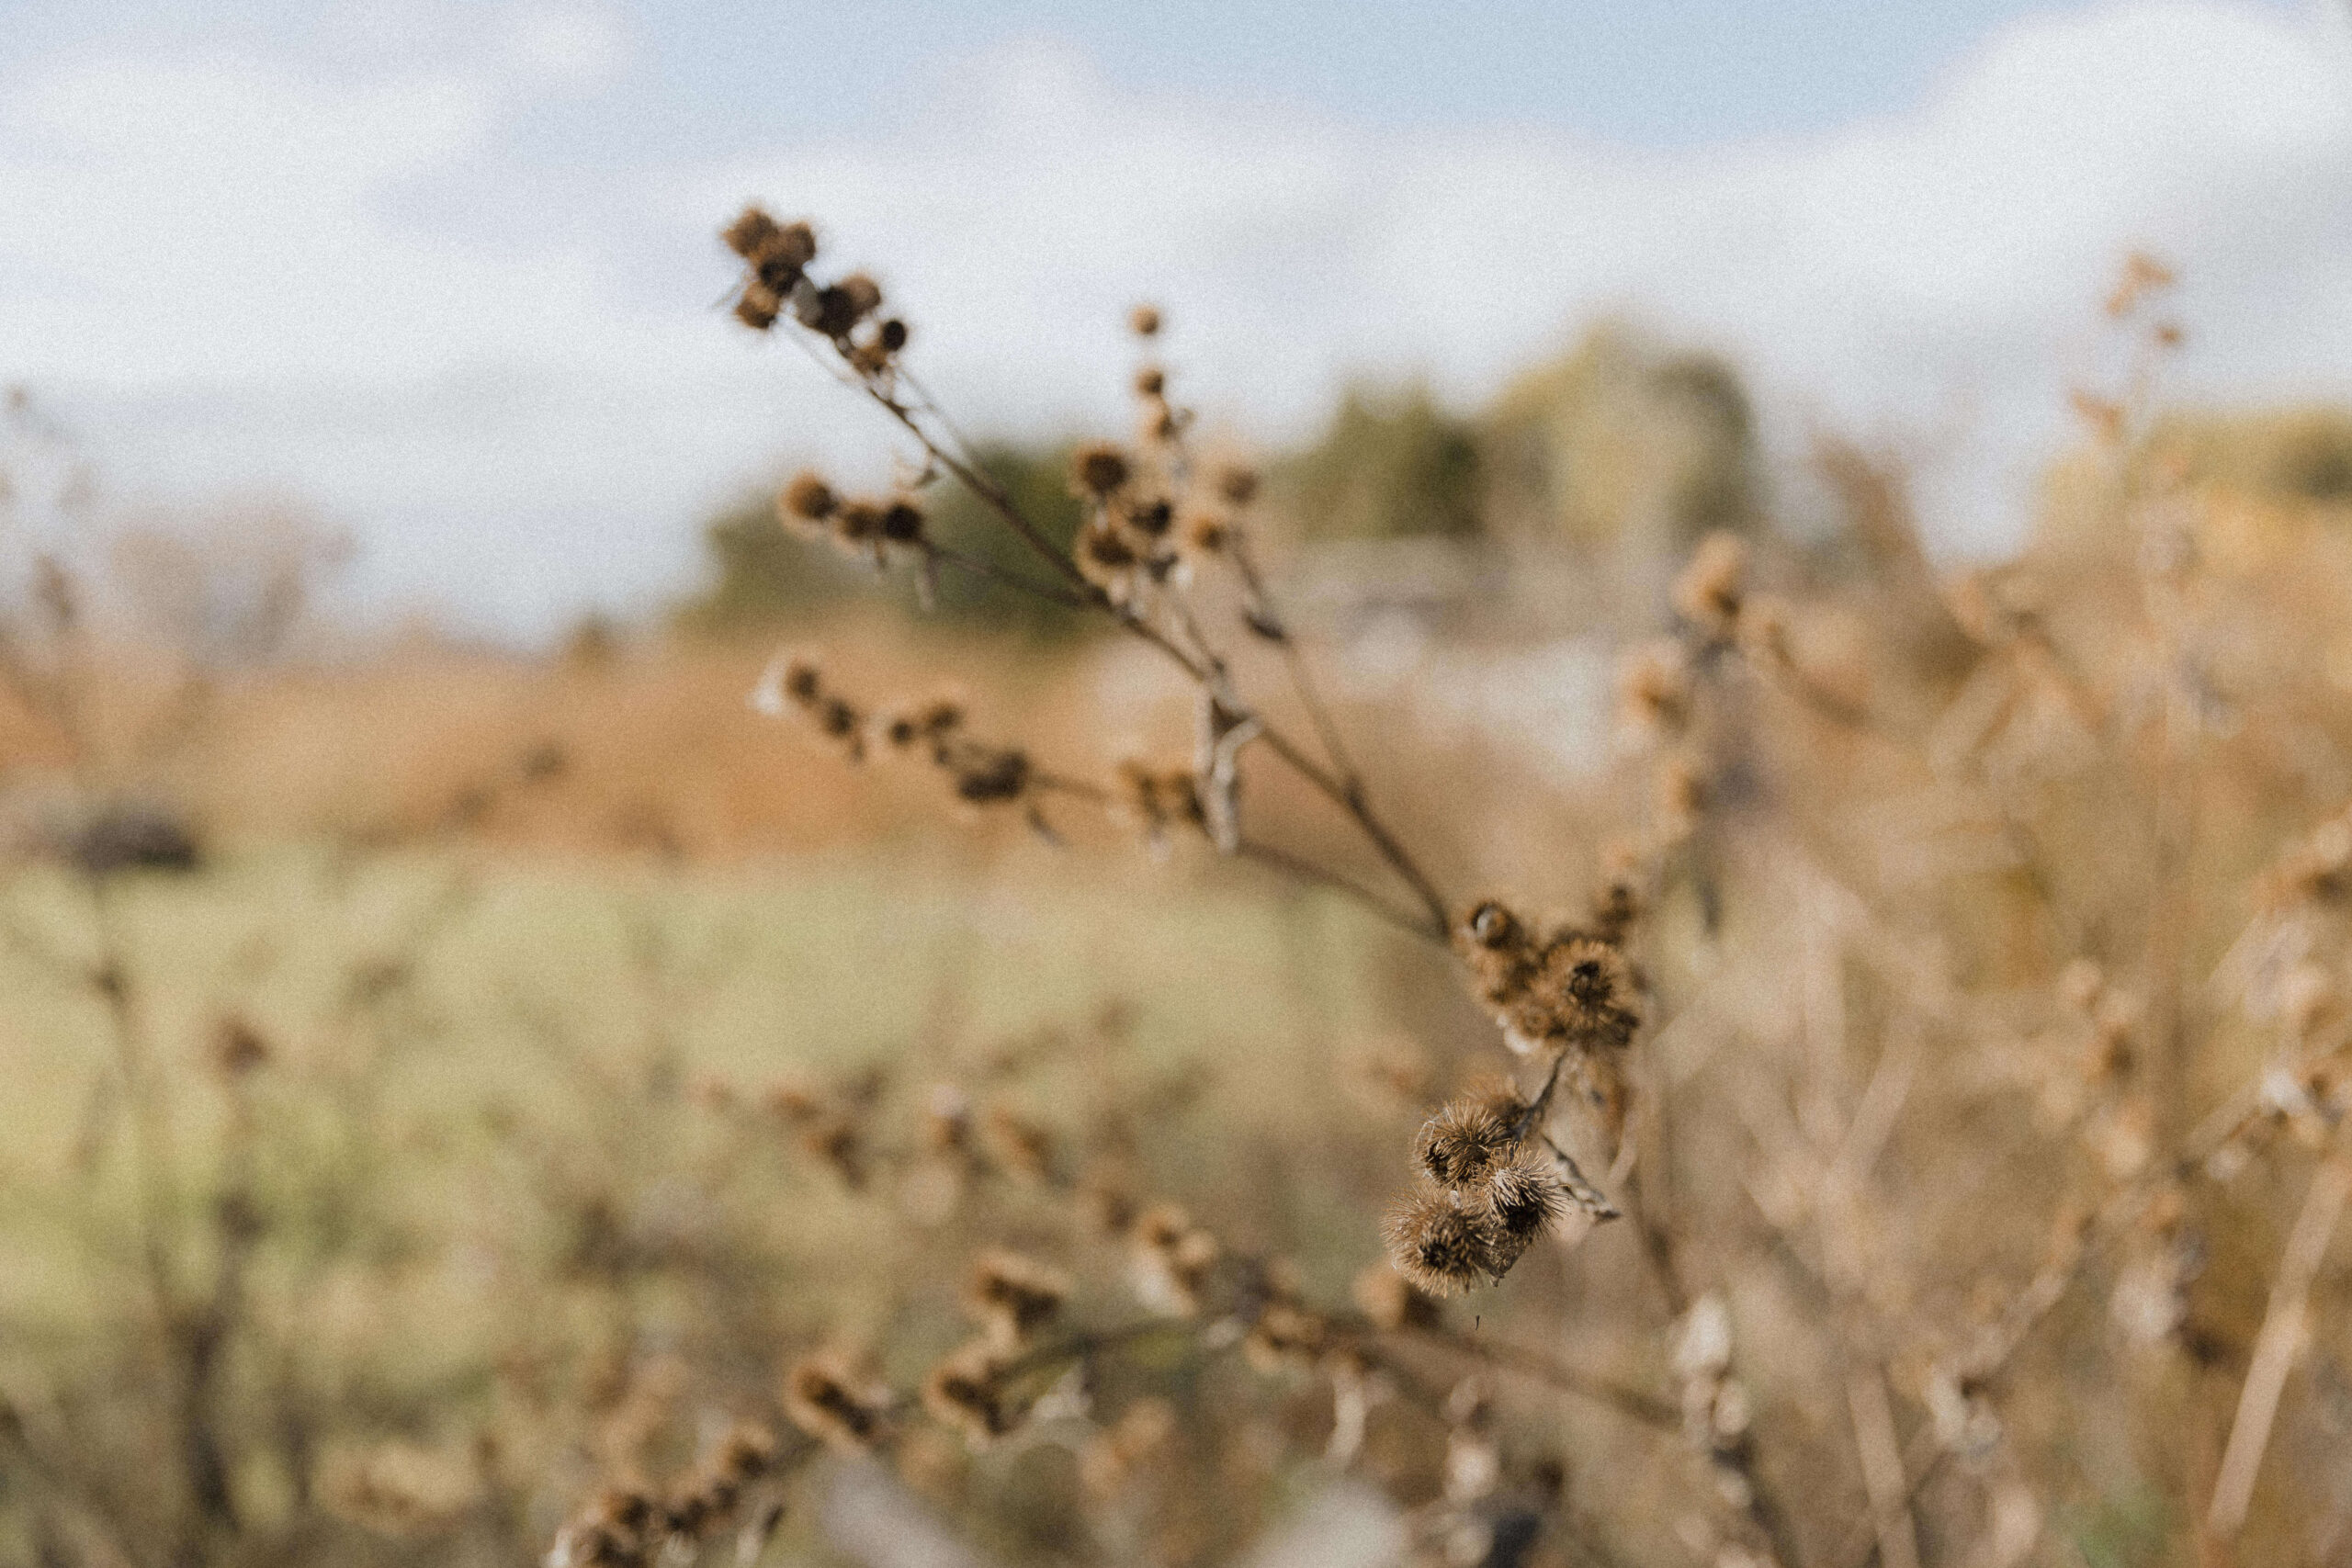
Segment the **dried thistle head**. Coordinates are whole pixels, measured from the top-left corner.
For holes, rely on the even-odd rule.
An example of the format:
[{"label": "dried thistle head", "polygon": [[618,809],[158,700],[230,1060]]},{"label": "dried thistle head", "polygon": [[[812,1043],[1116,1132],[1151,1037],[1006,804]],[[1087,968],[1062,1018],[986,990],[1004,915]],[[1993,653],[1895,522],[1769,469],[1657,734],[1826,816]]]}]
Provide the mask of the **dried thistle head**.
[{"label": "dried thistle head", "polygon": [[1128,323],[1131,331],[1139,337],[1149,338],[1157,336],[1163,327],[1163,318],[1159,307],[1148,303],[1136,306],[1130,313]]},{"label": "dried thistle head", "polygon": [[1679,642],[1661,638],[1631,650],[1621,662],[1618,682],[1619,720],[1627,732],[1644,738],[1672,738],[1682,733],[1690,717],[1691,690],[1689,663]]},{"label": "dried thistle head", "polygon": [[1734,634],[1743,604],[1748,549],[1743,541],[1733,534],[1718,531],[1702,540],[1688,566],[1673,584],[1672,605],[1682,617],[1709,637],[1724,640]]},{"label": "dried thistle head", "polygon": [[1423,1186],[1391,1209],[1385,1225],[1393,1264],[1406,1279],[1431,1296],[1441,1298],[1455,1295],[1483,1281],[1495,1271],[1493,1223],[1481,1205],[1442,1190]]},{"label": "dried thistle head", "polygon": [[838,1358],[822,1354],[803,1359],[787,1371],[783,1390],[786,1414],[803,1431],[844,1452],[867,1452],[887,1436],[888,1397]]},{"label": "dried thistle head", "polygon": [[961,1298],[965,1312],[1000,1345],[1008,1348],[1020,1345],[1054,1318],[1069,1292],[1068,1277],[1018,1255],[1000,1249],[982,1254],[975,1262]]},{"label": "dried thistle head", "polygon": [[1484,1195],[1489,1213],[1493,1216],[1499,1272],[1507,1269],[1543,1232],[1562,1217],[1569,1204],[1567,1191],[1558,1174],[1547,1162],[1531,1157],[1515,1160],[1493,1169],[1484,1185]]},{"label": "dried thistle head", "polygon": [[957,798],[972,805],[996,804],[1019,799],[1027,790],[1035,775],[1027,754],[1018,749],[975,746],[964,746],[942,756],[940,760],[950,774],[952,786]]},{"label": "dried thistle head", "polygon": [[1579,934],[1551,945],[1544,953],[1538,983],[1544,1003],[1557,1015],[1557,1035],[1577,1045],[1621,1049],[1630,1043],[1641,1021],[1632,973],[1622,953],[1611,944]]},{"label": "dried thistle head", "polygon": [[709,1460],[711,1472],[742,1485],[758,1479],[774,1468],[778,1453],[778,1445],[775,1431],[763,1425],[747,1422],[735,1425],[721,1439]]},{"label": "dried thistle head", "polygon": [[1260,475],[1254,468],[1237,462],[1222,466],[1215,475],[1213,482],[1215,491],[1225,503],[1237,508],[1247,506],[1258,494],[1261,483]]},{"label": "dried thistle head", "polygon": [[853,321],[862,321],[879,309],[883,299],[881,287],[868,275],[862,272],[854,272],[842,277],[834,286],[842,298]]},{"label": "dried thistle head", "polygon": [[1447,1104],[1423,1124],[1414,1142],[1414,1159],[1440,1188],[1462,1189],[1478,1186],[1498,1168],[1512,1159],[1521,1140],[1521,1111],[1524,1109],[1489,1097],[1464,1098]]},{"label": "dried thistle head", "polygon": [[1081,447],[1071,457],[1071,482],[1074,492],[1083,498],[1103,500],[1124,488],[1134,471],[1126,453],[1114,444],[1099,441]]},{"label": "dried thistle head", "polygon": [[813,470],[805,470],[794,477],[779,494],[777,503],[779,516],[786,524],[805,531],[819,531],[839,508],[841,500],[823,478]]},{"label": "dried thistle head", "polygon": [[1159,366],[1147,365],[1136,372],[1134,382],[1134,389],[1140,398],[1156,399],[1163,395],[1165,388],[1165,373]]},{"label": "dried thistle head", "polygon": [[770,330],[782,312],[785,299],[764,283],[755,278],[746,282],[738,295],[733,312],[740,322],[755,331],[763,332]]},{"label": "dried thistle head", "polygon": [[986,1444],[1016,1429],[1022,1415],[1010,1402],[1002,1367],[991,1344],[982,1341],[967,1345],[936,1364],[926,1377],[920,1393],[925,1409],[940,1423],[960,1432],[974,1444]]},{"label": "dried thistle head", "polygon": [[1128,1233],[1136,1287],[1147,1303],[1176,1315],[1191,1315],[1201,1311],[1202,1292],[1222,1251],[1214,1235],[1195,1225],[1187,1212],[1178,1205],[1165,1202],[1150,1207],[1138,1215]]},{"label": "dried thistle head", "polygon": [[1229,520],[1214,512],[1198,512],[1185,518],[1182,529],[1182,546],[1188,552],[1199,556],[1211,557],[1222,555],[1230,547],[1234,534],[1233,525]]}]

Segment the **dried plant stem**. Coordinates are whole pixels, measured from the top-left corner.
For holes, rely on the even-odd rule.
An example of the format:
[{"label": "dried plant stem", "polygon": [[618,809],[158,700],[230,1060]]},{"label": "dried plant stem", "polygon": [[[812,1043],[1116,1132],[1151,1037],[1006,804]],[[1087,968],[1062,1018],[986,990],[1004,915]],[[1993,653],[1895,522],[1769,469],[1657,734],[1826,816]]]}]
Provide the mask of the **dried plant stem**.
[{"label": "dried plant stem", "polygon": [[1068,609],[1083,610],[1094,607],[1091,601],[1072,591],[1004,570],[988,560],[937,544],[926,537],[917,542],[927,561],[948,565],[971,576]]},{"label": "dried plant stem", "polygon": [[1261,841],[1243,837],[1235,852],[1236,858],[1250,861],[1302,881],[1326,887],[1346,896],[1380,919],[1410,934],[1422,937],[1430,935],[1423,918],[1398,906],[1340,874]]},{"label": "dried plant stem", "polygon": [[[915,438],[928,457],[986,504],[1047,565],[1072,585],[1069,593],[1075,604],[1098,610],[1174,661],[1189,679],[1224,698],[1231,694],[1221,661],[1203,644],[1203,653],[1190,653],[1148,621],[1089,581],[1068,553],[1052,542],[1022,511],[1006,491],[975,462],[947,449],[904,402],[870,382],[860,382],[867,395]],[[1453,908],[1371,807],[1361,781],[1345,761],[1344,750],[1331,751],[1338,773],[1318,763],[1279,729],[1241,705],[1231,704],[1260,722],[1259,739],[1295,773],[1351,818],[1385,863],[1408,885],[1428,913],[1427,935],[1442,942],[1450,928]],[[1325,734],[1327,750],[1335,733],[1319,701],[1308,700],[1310,716]]]},{"label": "dried plant stem", "polygon": [[1568,1365],[1534,1349],[1442,1328],[1406,1330],[1397,1337],[1472,1359],[1607,1407],[1636,1422],[1668,1433],[1679,1431],[1682,1416],[1677,1406],[1631,1385]]},{"label": "dried plant stem", "polygon": [[1915,1525],[1910,1514],[1910,1494],[1883,1372],[1880,1366],[1857,1364],[1849,1369],[1846,1380],[1847,1404],[1855,1434],[1881,1561],[1888,1568],[1919,1568]]},{"label": "dried plant stem", "polygon": [[2208,1529],[2224,1541],[2234,1537],[2243,1527],[2287,1378],[2309,1335],[2309,1299],[2314,1279],[2352,1191],[2352,1159],[2338,1152],[2319,1164],[2286,1243],[2262,1325],[2257,1334],[2208,1514]]}]

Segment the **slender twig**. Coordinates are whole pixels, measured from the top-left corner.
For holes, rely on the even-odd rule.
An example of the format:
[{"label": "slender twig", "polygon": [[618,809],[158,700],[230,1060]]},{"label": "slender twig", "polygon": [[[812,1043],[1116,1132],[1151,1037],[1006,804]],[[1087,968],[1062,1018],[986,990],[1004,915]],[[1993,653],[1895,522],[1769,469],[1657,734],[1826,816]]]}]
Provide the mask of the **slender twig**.
[{"label": "slender twig", "polygon": [[[1081,604],[1100,611],[1175,662],[1192,681],[1227,694],[1222,661],[1210,651],[1195,657],[1128,605],[1121,604],[1086,578],[1068,551],[1054,544],[993,478],[976,462],[948,449],[906,403],[868,378],[859,378],[853,382],[916,440],[925,453],[1006,523],[1033,552],[1069,583]],[[1367,802],[1361,782],[1337,753],[1338,774],[1316,761],[1279,729],[1261,719],[1261,739],[1296,773],[1351,818],[1383,860],[1408,883],[1430,914],[1429,931],[1442,941],[1451,927],[1451,906]],[[925,403],[937,414],[936,400],[924,393]]]},{"label": "slender twig", "polygon": [[1668,1401],[1606,1376],[1570,1366],[1535,1349],[1442,1328],[1405,1330],[1396,1337],[1476,1359],[1608,1407],[1637,1422],[1665,1431],[1679,1431],[1681,1422],[1680,1411]]},{"label": "slender twig", "polygon": [[1065,608],[1081,611],[1094,607],[1089,599],[1057,585],[1042,582],[997,568],[993,563],[923,538],[917,543],[927,560],[953,567],[967,574]]},{"label": "slender twig", "polygon": [[2263,1323],[2257,1334],[2208,1516],[2209,1529],[2224,1540],[2233,1538],[2244,1525],[2285,1382],[2309,1333],[2309,1300],[2312,1285],[2352,1191],[2352,1162],[2336,1154],[2320,1163],[2286,1243]]},{"label": "slender twig", "polygon": [[1400,908],[1342,874],[1263,842],[1244,838],[1235,850],[1235,858],[1254,862],[1294,877],[1345,895],[1382,919],[1412,935],[1427,939],[1431,935],[1425,921],[1414,912]]}]

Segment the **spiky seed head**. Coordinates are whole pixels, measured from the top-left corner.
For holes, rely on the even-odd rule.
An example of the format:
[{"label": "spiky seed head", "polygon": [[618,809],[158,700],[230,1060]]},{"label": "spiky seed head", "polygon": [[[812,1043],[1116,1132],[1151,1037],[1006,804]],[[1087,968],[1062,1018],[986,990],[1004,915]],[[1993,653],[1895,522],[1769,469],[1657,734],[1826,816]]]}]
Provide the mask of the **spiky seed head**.
[{"label": "spiky seed head", "polygon": [[1247,506],[1257,495],[1261,482],[1259,473],[1249,466],[1236,463],[1227,465],[1219,470],[1216,479],[1216,491],[1225,502],[1236,507]]},{"label": "spiky seed head", "polygon": [[842,277],[834,287],[840,292],[853,322],[863,320],[879,308],[883,299],[883,292],[877,282],[865,273],[854,272]]},{"label": "spiky seed head", "polygon": [[831,516],[840,505],[839,498],[823,478],[813,470],[806,470],[797,475],[784,489],[778,498],[779,511],[786,521],[805,525],[820,524]]},{"label": "spiky seed head", "polygon": [[1463,919],[1462,930],[1468,941],[1483,948],[1499,950],[1511,945],[1522,930],[1521,924],[1507,907],[1498,901],[1488,899],[1474,907]]},{"label": "spiky seed head", "polygon": [[1137,305],[1130,313],[1129,325],[1132,332],[1139,337],[1149,338],[1156,336],[1161,330],[1164,323],[1160,310],[1156,306],[1147,303]]},{"label": "spiky seed head", "polygon": [[1068,1278],[1030,1259],[999,1248],[984,1254],[975,1261],[962,1297],[965,1313],[1005,1347],[1017,1346],[1055,1317],[1069,1292]]},{"label": "spiky seed head", "polygon": [[1231,544],[1233,527],[1228,520],[1215,513],[1196,513],[1185,520],[1183,530],[1183,542],[1186,548],[1199,555],[1214,556],[1222,554]]},{"label": "spiky seed head", "polygon": [[1456,1294],[1477,1284],[1490,1273],[1494,1251],[1492,1222],[1483,1211],[1442,1190],[1424,1186],[1399,1202],[1388,1214],[1385,1228],[1393,1262],[1399,1272],[1430,1295],[1440,1298]]},{"label": "spiky seed head", "polygon": [[775,1461],[777,1447],[775,1436],[767,1427],[746,1422],[739,1425],[729,1431],[716,1449],[710,1464],[715,1472],[741,1483],[751,1482],[764,1474]]},{"label": "spiky seed head", "polygon": [[1556,1172],[1545,1162],[1532,1158],[1520,1158],[1493,1169],[1484,1188],[1487,1205],[1502,1235],[1516,1241],[1532,1241],[1563,1215],[1569,1201],[1565,1186]]},{"label": "spiky seed head", "polygon": [[884,1412],[878,1401],[868,1399],[828,1357],[809,1357],[795,1364],[786,1373],[784,1391],[786,1415],[803,1431],[843,1451],[861,1452],[871,1449],[882,1435]]},{"label": "spiky seed head", "polygon": [[903,350],[910,337],[910,328],[903,319],[892,318],[882,322],[878,330],[876,342],[885,353],[894,355]]},{"label": "spiky seed head", "polygon": [[1157,398],[1162,395],[1165,386],[1165,373],[1159,366],[1146,366],[1137,371],[1134,383],[1136,395],[1147,398]]},{"label": "spiky seed head", "polygon": [[781,313],[784,303],[782,297],[763,281],[755,278],[746,284],[739,294],[733,312],[741,322],[755,331],[767,332]]},{"label": "spiky seed head", "polygon": [[1080,448],[1074,454],[1071,462],[1073,487],[1079,494],[1101,499],[1114,493],[1127,482],[1133,469],[1125,455],[1117,446],[1108,443],[1094,443]]},{"label": "spiky seed head", "polygon": [[1672,588],[1673,607],[1687,620],[1713,637],[1728,637],[1735,630],[1742,605],[1748,555],[1746,544],[1734,534],[1719,531],[1705,536]]},{"label": "spiky seed head", "polygon": [[984,1443],[1009,1433],[1018,1425],[1018,1417],[1006,1399],[1001,1365],[996,1359],[995,1348],[984,1341],[965,1346],[938,1363],[926,1377],[921,1394],[925,1409],[941,1423],[963,1433],[970,1442]]},{"label": "spiky seed head", "polygon": [[925,520],[922,511],[911,502],[904,498],[898,498],[889,502],[884,509],[879,530],[883,538],[893,543],[910,544],[922,537]]},{"label": "spiky seed head", "polygon": [[1425,1122],[1416,1137],[1414,1155],[1417,1163],[1440,1188],[1468,1189],[1481,1184],[1491,1171],[1512,1156],[1519,1145],[1517,1120],[1488,1101],[1467,1100],[1449,1103]]}]

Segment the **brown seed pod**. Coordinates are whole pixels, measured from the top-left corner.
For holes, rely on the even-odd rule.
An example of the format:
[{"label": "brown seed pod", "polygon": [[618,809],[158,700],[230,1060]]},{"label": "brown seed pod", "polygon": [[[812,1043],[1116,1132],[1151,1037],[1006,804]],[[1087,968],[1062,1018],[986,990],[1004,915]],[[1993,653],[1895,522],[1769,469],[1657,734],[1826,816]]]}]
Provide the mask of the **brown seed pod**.
[{"label": "brown seed pod", "polygon": [[1121,489],[1127,481],[1133,469],[1126,456],[1118,446],[1109,443],[1094,443],[1078,449],[1071,458],[1072,489],[1082,497],[1104,498]]},{"label": "brown seed pod", "polygon": [[1385,1228],[1393,1263],[1406,1279],[1431,1296],[1442,1298],[1464,1292],[1494,1273],[1495,1244],[1491,1219],[1479,1205],[1465,1202],[1455,1194],[1425,1186],[1400,1201],[1388,1214]]}]

